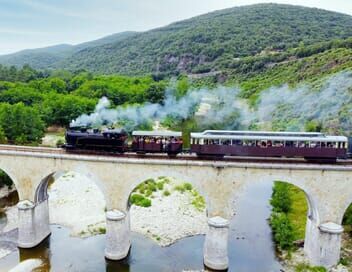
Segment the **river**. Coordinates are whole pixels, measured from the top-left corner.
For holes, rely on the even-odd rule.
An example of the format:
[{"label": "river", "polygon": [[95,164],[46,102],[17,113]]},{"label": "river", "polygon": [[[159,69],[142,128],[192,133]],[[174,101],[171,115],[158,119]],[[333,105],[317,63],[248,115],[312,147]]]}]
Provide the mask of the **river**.
[{"label": "river", "polygon": [[[44,264],[37,271],[82,271],[86,272],[107,271],[111,272],[120,271],[140,271],[144,272],[155,271],[168,271],[199,270],[203,269],[202,253],[204,240],[204,236],[200,235],[183,239],[168,247],[162,248],[151,240],[136,233],[132,233],[132,246],[130,254],[126,260],[119,262],[105,261],[104,254],[105,235],[99,235],[84,239],[69,236],[69,229],[56,225],[51,225],[52,234],[46,241],[34,249],[28,250],[18,250],[0,260],[0,271],[7,271],[21,261],[31,258],[40,258]],[[281,267],[276,258],[270,228],[266,219],[270,216],[270,208],[269,201],[272,190],[272,184],[260,183],[253,183],[238,202],[237,209],[238,213],[231,219],[229,242],[229,271],[240,272],[263,272],[280,271]]]}]

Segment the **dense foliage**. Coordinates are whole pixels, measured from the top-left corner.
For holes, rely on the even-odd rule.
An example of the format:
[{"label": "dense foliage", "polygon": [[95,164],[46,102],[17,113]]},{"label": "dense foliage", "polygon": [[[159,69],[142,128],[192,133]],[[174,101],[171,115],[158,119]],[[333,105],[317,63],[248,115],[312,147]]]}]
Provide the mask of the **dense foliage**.
[{"label": "dense foliage", "polygon": [[274,212],[283,213],[287,214],[290,211],[292,203],[291,197],[290,193],[289,188],[286,183],[280,182],[276,182],[274,188],[273,186],[273,190],[272,197],[270,203],[272,205],[273,209]]},{"label": "dense foliage", "polygon": [[14,184],[13,183],[11,179],[4,171],[0,170],[0,188],[1,188],[6,185],[6,186],[10,187]]},{"label": "dense foliage", "polygon": [[[159,102],[163,100],[165,91],[167,84],[163,81],[156,81],[151,77],[96,76],[84,72],[77,74],[73,74],[63,71],[58,71],[50,73],[45,76],[26,66],[21,69],[8,69],[6,68],[0,69],[0,76],[9,80],[7,81],[0,81],[0,143],[9,142],[18,144],[33,143],[39,142],[44,133],[45,128],[51,126],[55,125],[67,127],[71,121],[84,113],[88,113],[93,111],[98,101],[102,96],[106,96],[112,102],[113,106],[129,104],[143,103],[147,101],[155,102]],[[21,79],[17,78],[21,75],[28,73],[34,77],[31,80],[27,75]]]},{"label": "dense foliage", "polygon": [[292,203],[291,200],[288,184],[278,181],[274,184],[272,196],[270,203],[273,207],[273,211],[270,220],[270,224],[272,228],[275,243],[279,249],[283,250],[292,249],[294,240],[295,239],[294,228],[288,216],[288,212],[290,211]]},{"label": "dense foliage", "polygon": [[[305,46],[335,39],[343,39],[352,36],[352,16],[316,9],[295,6],[272,4],[259,4],[257,5],[238,7],[214,12],[172,24],[164,27],[141,33],[129,33],[121,36],[117,39],[111,39],[99,44],[79,47],[72,51],[70,55],[62,58],[63,47],[59,45],[57,55],[53,54],[54,47],[41,53],[44,58],[42,65],[38,59],[38,51],[32,52],[33,59],[27,50],[25,56],[16,54],[0,58],[5,64],[23,64],[28,63],[37,68],[47,68],[51,67],[77,70],[86,69],[93,72],[102,73],[117,73],[131,75],[154,73],[169,75],[182,72],[199,74],[220,72],[228,68],[236,68],[238,59],[251,56],[262,56],[287,51],[292,48],[301,48],[296,53],[296,57],[305,57],[320,48],[303,49]],[[263,66],[264,62],[257,62],[254,66],[249,62],[244,69],[249,71]]]}]

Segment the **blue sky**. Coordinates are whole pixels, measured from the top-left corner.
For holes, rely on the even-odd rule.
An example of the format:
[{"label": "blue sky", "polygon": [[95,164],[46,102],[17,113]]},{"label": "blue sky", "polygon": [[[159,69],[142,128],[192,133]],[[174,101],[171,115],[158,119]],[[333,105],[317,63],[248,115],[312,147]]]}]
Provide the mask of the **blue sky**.
[{"label": "blue sky", "polygon": [[35,48],[65,43],[75,44],[99,38],[111,34],[128,30],[141,31],[163,26],[175,21],[184,19],[215,10],[242,5],[265,2],[272,2],[294,4],[321,8],[352,14],[352,0],[346,0],[268,0],[153,0],[0,0],[0,54],[5,54],[28,48]]}]

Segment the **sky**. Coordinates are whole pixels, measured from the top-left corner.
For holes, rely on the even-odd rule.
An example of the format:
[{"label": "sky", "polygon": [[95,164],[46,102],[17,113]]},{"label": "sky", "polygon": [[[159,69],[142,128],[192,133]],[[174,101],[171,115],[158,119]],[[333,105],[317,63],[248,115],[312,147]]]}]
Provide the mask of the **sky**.
[{"label": "sky", "polygon": [[173,22],[216,10],[237,6],[268,2],[292,4],[326,9],[346,13],[352,15],[352,0],[262,0],[142,0],[0,0],[0,54],[6,54],[18,51],[23,49],[44,47],[59,44],[75,44],[100,38],[107,35],[124,31],[143,31],[166,25]]}]

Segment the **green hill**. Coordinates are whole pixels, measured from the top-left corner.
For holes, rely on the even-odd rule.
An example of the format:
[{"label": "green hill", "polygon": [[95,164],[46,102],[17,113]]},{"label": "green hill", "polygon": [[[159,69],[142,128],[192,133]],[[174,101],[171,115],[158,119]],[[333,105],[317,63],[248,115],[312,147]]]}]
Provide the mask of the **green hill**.
[{"label": "green hill", "polygon": [[193,74],[217,73],[233,66],[240,59],[250,56],[262,55],[286,51],[290,49],[314,44],[335,39],[344,39],[352,36],[352,16],[319,9],[296,6],[276,4],[258,4],[256,5],[237,7],[213,12],[186,20],[174,23],[164,27],[141,33],[118,34],[118,39],[107,40],[100,44],[93,43],[88,46],[77,46],[61,52],[26,51],[26,55],[16,54],[0,57],[0,63],[7,64],[22,65],[26,63],[35,68],[61,68],[73,70],[86,69],[95,73],[137,75],[156,73],[171,75],[182,73]]},{"label": "green hill", "polygon": [[35,49],[31,49],[23,50],[19,52],[13,54],[5,55],[0,56],[0,64],[9,66],[13,65],[19,67],[28,64],[32,67],[36,69],[44,69],[53,68],[59,62],[65,59],[82,50],[93,47],[100,46],[111,43],[116,43],[123,39],[131,36],[135,34],[135,32],[123,32],[116,34],[110,35],[97,40],[92,41],[76,45],[65,44]]},{"label": "green hill", "polygon": [[172,24],[168,26],[135,35],[119,42],[96,47],[91,47],[80,51],[57,65],[61,68],[68,68],[74,70],[83,68],[98,73],[117,73],[131,75],[151,73],[177,74],[181,72],[192,73],[198,73],[213,72],[225,68],[236,59],[263,53],[264,50],[271,51],[279,51],[304,45],[308,45],[337,38],[346,38],[352,36],[352,16],[316,9],[288,5],[268,4],[259,4],[250,6],[238,7],[215,12]]}]

